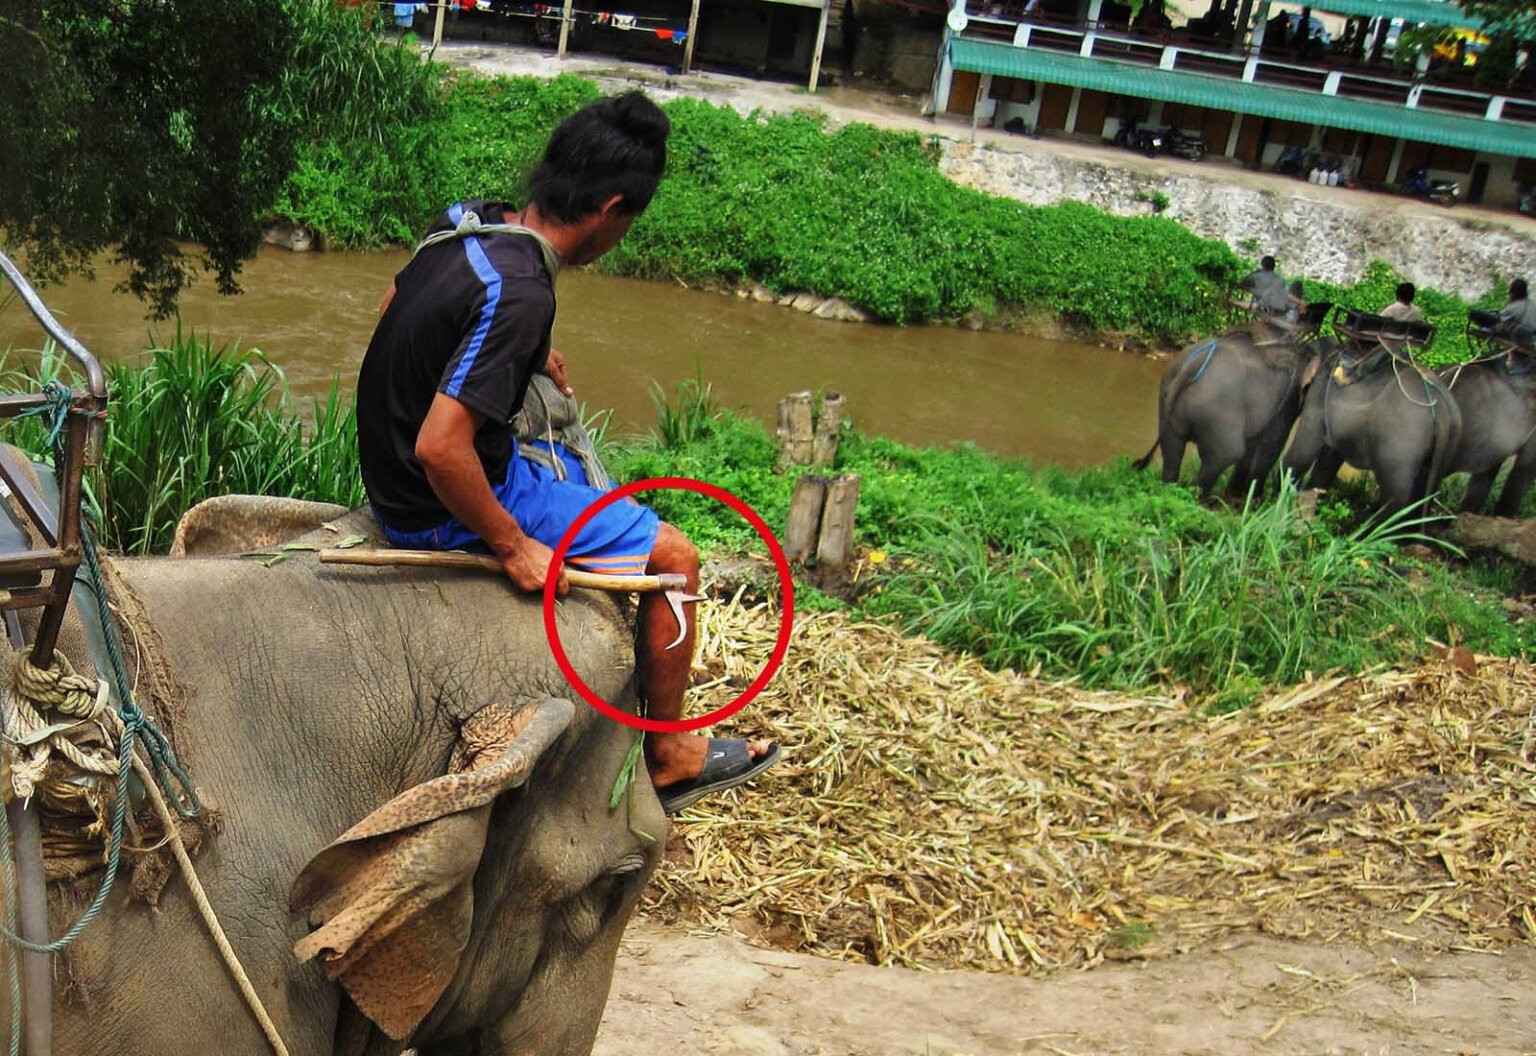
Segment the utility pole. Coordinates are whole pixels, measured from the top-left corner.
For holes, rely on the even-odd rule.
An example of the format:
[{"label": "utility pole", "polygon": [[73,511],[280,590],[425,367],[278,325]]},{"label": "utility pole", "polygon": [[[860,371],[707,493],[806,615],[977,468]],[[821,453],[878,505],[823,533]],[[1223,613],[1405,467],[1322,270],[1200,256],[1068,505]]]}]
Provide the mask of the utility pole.
[{"label": "utility pole", "polygon": [[569,32],[572,20],[572,0],[564,0],[557,53],[558,57],[562,58],[566,55]]}]

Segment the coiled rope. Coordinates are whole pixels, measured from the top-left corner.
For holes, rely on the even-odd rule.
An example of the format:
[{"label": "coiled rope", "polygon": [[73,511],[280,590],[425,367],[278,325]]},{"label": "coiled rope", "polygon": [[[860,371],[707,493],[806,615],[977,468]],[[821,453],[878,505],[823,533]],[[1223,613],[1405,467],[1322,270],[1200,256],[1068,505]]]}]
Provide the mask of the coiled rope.
[{"label": "coiled rope", "polygon": [[[65,950],[99,915],[113,887],[120,866],[130,769],[138,769],[207,928],[274,1052],[281,1056],[289,1053],[232,948],[197,877],[171,809],[187,820],[199,817],[203,805],[188,775],[180,766],[166,737],[135,703],[109,607],[104,577],[91,526],[92,515],[82,502],[80,536],[86,583],[91,588],[117,694],[117,711],[110,706],[108,682],[79,675],[61,653],[55,652],[51,668],[39,669],[26,654],[16,656],[2,697],[5,740],[15,749],[11,793],[24,799],[33,793],[54,750],[85,772],[117,775],[104,877],[89,907],[61,937],[45,943],[34,943],[16,934],[16,875],[8,815],[0,808],[0,874],[5,900],[3,937],[14,948],[44,955]],[[45,417],[56,479],[64,462],[63,437],[69,414],[104,415],[75,407],[71,390],[55,378],[42,387],[47,403],[25,414]],[[17,957],[6,957],[11,1010],[9,1056],[20,1056],[22,1014]],[[104,759],[100,747],[92,755],[64,735],[87,723],[94,724],[110,744],[117,743],[116,765]],[[54,711],[75,722],[47,724],[39,712]],[[141,738],[149,764],[138,758],[135,749]]]}]

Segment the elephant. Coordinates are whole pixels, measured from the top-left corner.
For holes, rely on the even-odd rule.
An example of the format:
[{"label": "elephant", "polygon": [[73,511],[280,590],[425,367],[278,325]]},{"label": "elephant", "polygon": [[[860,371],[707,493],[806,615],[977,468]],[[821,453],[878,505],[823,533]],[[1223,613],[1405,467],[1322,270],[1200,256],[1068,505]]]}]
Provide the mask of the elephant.
[{"label": "elephant", "polygon": [[1525,494],[1536,477],[1536,373],[1532,373],[1525,358],[1499,355],[1441,371],[1438,375],[1452,394],[1463,416],[1461,439],[1447,465],[1446,473],[1467,472],[1470,476],[1461,508],[1462,512],[1480,513],[1504,462],[1514,455],[1514,464],[1494,508],[1495,516],[1516,517]]},{"label": "elephant", "polygon": [[1456,400],[1440,379],[1403,358],[1398,350],[1384,343],[1351,342],[1339,344],[1330,339],[1319,347],[1319,360],[1309,367],[1302,409],[1283,463],[1288,474],[1317,488],[1330,487],[1343,463],[1375,473],[1381,494],[1381,510],[1387,513],[1399,511],[1435,492],[1448,469],[1462,433],[1462,418]]},{"label": "elephant", "polygon": [[[578,1056],[591,1052],[620,939],[665,843],[666,820],[641,766],[622,797],[639,733],[564,698],[571,694],[545,637],[539,599],[515,594],[499,577],[471,573],[321,565],[313,552],[294,549],[277,562],[202,555],[113,561],[109,578],[125,647],[147,709],[159,715],[208,807],[220,817],[198,854],[195,867],[234,949],[291,1052],[385,1056],[413,1048],[423,1056]],[[54,1051],[79,1056],[164,1056],[199,1053],[260,1056],[271,1051],[220,960],[179,875],[171,878],[153,907],[124,898],[124,877],[101,916],[59,960],[54,997]],[[627,711],[637,709],[631,624],[612,596],[577,591],[557,606],[558,633],[577,673],[593,691]],[[393,806],[429,807],[451,766],[485,749],[481,719],[504,715],[509,732],[488,756],[513,777],[484,791],[475,808],[412,829]],[[50,897],[50,932],[63,932],[100,880],[97,870]],[[298,541],[312,549],[371,532],[372,521],[361,510],[331,521]],[[345,993],[321,965],[360,934],[381,956],[351,947],[373,974],[342,975]],[[358,887],[359,860],[407,847],[393,862],[392,887]],[[81,610],[73,605],[59,649],[88,671]],[[393,935],[402,905],[419,912]],[[368,906],[382,891],[390,912]]]},{"label": "elephant", "polygon": [[1203,495],[1209,496],[1225,469],[1234,468],[1227,490],[1235,496],[1245,496],[1251,483],[1263,484],[1279,457],[1299,410],[1302,375],[1313,354],[1310,344],[1279,333],[1269,327],[1255,327],[1253,331],[1234,329],[1183,351],[1166,369],[1160,387],[1158,436],[1151,449],[1134,466],[1143,470],[1160,449],[1164,482],[1177,482],[1187,443],[1193,440],[1201,460],[1197,481]]}]

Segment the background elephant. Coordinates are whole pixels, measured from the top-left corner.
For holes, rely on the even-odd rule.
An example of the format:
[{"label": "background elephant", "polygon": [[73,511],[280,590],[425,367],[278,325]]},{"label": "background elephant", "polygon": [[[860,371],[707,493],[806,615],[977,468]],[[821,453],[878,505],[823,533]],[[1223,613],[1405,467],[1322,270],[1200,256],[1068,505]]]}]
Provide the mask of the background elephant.
[{"label": "background elephant", "polygon": [[1511,374],[1503,357],[1443,370],[1439,375],[1451,391],[1462,417],[1462,434],[1445,472],[1468,472],[1470,476],[1462,505],[1462,511],[1480,513],[1503,463],[1513,455],[1516,459],[1495,507],[1496,516],[1516,516],[1524,496],[1536,476],[1536,374]]},{"label": "background elephant", "polygon": [[1151,449],[1135,464],[1137,469],[1145,468],[1160,449],[1164,482],[1177,482],[1187,444],[1193,440],[1201,461],[1197,481],[1203,494],[1209,494],[1225,469],[1234,468],[1228,487],[1232,495],[1245,496],[1252,481],[1261,485],[1278,459],[1299,410],[1302,373],[1313,356],[1309,345],[1272,339],[1257,339],[1249,332],[1233,330],[1183,351],[1166,369],[1160,387],[1158,436]]},{"label": "background elephant", "polygon": [[[331,1053],[341,1022],[363,1027],[352,1052],[399,1053],[408,1043],[424,1055],[531,1053],[572,1056],[589,1053],[605,1002],[618,941],[664,844],[666,820],[642,770],[629,803],[610,810],[610,796],[637,734],[580,703],[554,728],[534,702],[571,695],[544,638],[539,599],[515,595],[500,578],[481,574],[321,566],[309,552],[272,565],[234,558],[142,559],[118,564],[118,596],[141,614],[123,635],[144,687],[183,687],[142,702],[172,725],[179,755],[223,825],[196,857],[199,874],[241,960],[293,1053]],[[521,788],[501,794],[476,819],[479,828],[435,858],[406,862],[409,894],[430,896],[458,885],[473,896],[462,952],[449,947],[451,977],[410,1038],[397,1042],[363,1020],[317,962],[300,963],[293,950],[312,924],[288,905],[296,878],[324,847],[388,800],[445,774],[463,744],[465,724],[498,706],[523,708],[556,737]],[[125,901],[126,877],[98,922],[61,959],[55,996],[55,1051],[78,1056],[162,1056],[197,1053],[255,1056],[269,1051],[208,938],[179,877],[172,877],[156,909]],[[632,631],[617,603],[580,591],[559,604],[558,624],[565,649],[588,686],[619,705],[634,708]],[[54,935],[74,920],[84,900],[56,893],[49,911]],[[369,525],[356,513],[308,539],[321,546]],[[66,649],[81,666],[79,618],[73,613]],[[100,872],[84,877],[82,890],[93,891]],[[404,987],[397,964],[386,983]]]},{"label": "background elephant", "polygon": [[1285,461],[1286,470],[1315,487],[1330,487],[1342,463],[1375,473],[1385,511],[1397,511],[1433,493],[1446,472],[1461,435],[1461,415],[1456,401],[1437,377],[1401,360],[1381,345],[1361,349],[1351,345],[1322,350],[1317,372],[1306,389],[1301,413]]}]

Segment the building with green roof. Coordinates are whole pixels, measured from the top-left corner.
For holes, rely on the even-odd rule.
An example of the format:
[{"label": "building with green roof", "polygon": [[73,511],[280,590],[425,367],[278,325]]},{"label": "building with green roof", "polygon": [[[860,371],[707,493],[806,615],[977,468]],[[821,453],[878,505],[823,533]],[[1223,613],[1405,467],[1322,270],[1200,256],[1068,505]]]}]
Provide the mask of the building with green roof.
[{"label": "building with green roof", "polygon": [[[1111,139],[1127,122],[1201,133],[1209,152],[1259,168],[1288,167],[1337,173],[1341,182],[1369,187],[1395,185],[1415,169],[1460,182],[1463,200],[1512,207],[1525,187],[1536,182],[1536,57],[1523,57],[1512,76],[1480,76],[1475,63],[1486,42],[1481,21],[1446,0],[1328,0],[1317,6],[1250,0],[1213,0],[1207,13],[1177,28],[1152,0],[1136,13],[1110,0],[955,0],[942,43],[932,98],[934,107],[995,127]],[[1409,64],[1392,61],[1399,34],[1423,26],[1446,28],[1443,48],[1423,48]]]}]

